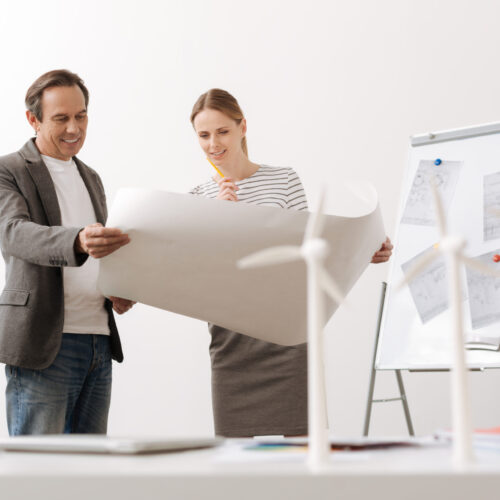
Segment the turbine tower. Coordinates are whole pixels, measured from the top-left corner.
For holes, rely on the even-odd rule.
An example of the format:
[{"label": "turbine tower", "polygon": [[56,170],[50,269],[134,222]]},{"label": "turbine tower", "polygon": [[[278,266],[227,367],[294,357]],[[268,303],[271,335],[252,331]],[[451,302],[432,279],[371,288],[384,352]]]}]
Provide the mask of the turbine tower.
[{"label": "turbine tower", "polygon": [[345,296],[324,268],[324,261],[328,254],[329,248],[327,242],[320,238],[324,224],[323,206],[324,198],[324,192],[322,192],[316,213],[311,213],[306,228],[302,246],[287,245],[268,248],[243,258],[237,263],[240,268],[258,267],[294,261],[304,259],[307,266],[308,356],[308,420],[309,442],[308,461],[310,468],[314,471],[319,471],[327,464],[330,449],[328,438],[325,381],[323,351],[323,331],[325,322],[324,299],[324,291],[339,305]]},{"label": "turbine tower", "polygon": [[472,431],[467,371],[468,371],[465,357],[461,278],[460,274],[461,266],[465,265],[484,274],[500,277],[500,273],[496,271],[479,261],[465,256],[463,252],[466,245],[465,239],[448,233],[445,214],[441,198],[434,181],[431,180],[431,187],[433,195],[440,238],[439,243],[433,247],[435,251],[425,255],[406,274],[405,278],[398,288],[410,283],[423,269],[441,254],[445,257],[447,267],[449,298],[451,318],[451,330],[453,345],[451,384],[453,442],[453,461],[457,467],[462,468],[474,462],[474,456],[472,444]]}]

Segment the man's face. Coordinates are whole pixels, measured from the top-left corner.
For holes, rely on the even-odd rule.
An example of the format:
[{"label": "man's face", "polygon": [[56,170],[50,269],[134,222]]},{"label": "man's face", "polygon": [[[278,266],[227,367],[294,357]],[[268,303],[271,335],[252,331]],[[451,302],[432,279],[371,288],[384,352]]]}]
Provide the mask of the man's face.
[{"label": "man's face", "polygon": [[42,97],[42,121],[38,120],[31,112],[27,111],[28,120],[37,133],[36,144],[41,154],[67,161],[79,152],[85,140],[88,121],[84,95],[79,87],[75,86],[51,87],[44,90]]}]

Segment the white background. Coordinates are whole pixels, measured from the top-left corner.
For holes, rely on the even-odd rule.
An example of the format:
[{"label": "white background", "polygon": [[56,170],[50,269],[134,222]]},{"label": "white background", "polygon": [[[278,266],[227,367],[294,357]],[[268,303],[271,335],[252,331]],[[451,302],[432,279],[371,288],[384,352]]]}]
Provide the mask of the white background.
[{"label": "white background", "polygon": [[[178,1],[0,1],[0,155],[17,150],[32,135],[24,116],[24,92],[37,76],[50,69],[67,68],[82,75],[91,92],[87,141],[79,156],[101,174],[111,203],[116,190],[123,186],[154,187],[183,193],[211,175],[189,123],[190,108],[201,93],[214,86],[227,89],[238,98],[248,120],[248,141],[251,160],[274,165],[293,166],[301,177],[313,208],[321,184],[336,184],[342,176],[372,180],[379,193],[388,235],[394,234],[401,181],[406,165],[408,137],[412,134],[500,120],[500,66],[498,62],[500,2],[479,0],[279,1],[192,0]],[[204,323],[139,305],[119,321],[127,361],[115,366],[110,432],[116,434],[200,435],[212,433],[208,336]],[[331,426],[338,435],[357,435],[361,433],[377,313],[380,283],[387,275],[387,264],[370,267],[349,296],[351,307],[340,309],[327,328],[328,407]],[[409,373],[404,376],[416,431],[421,435],[449,425],[448,373]],[[500,424],[500,370],[472,374],[474,426],[491,426]],[[396,402],[375,408],[372,429],[376,434],[398,434],[405,431],[402,411]],[[378,375],[377,395],[390,396],[396,388],[392,371]],[[0,406],[0,434],[6,434],[3,402]]]}]

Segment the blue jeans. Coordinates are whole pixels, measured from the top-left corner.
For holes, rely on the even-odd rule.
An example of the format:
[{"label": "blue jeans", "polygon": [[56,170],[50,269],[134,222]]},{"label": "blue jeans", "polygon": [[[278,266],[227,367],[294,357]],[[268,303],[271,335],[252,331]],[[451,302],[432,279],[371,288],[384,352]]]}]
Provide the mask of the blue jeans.
[{"label": "blue jeans", "polygon": [[42,370],[36,370],[7,365],[6,370],[7,383],[6,392],[8,431],[10,435],[77,433],[90,433],[105,434],[107,430],[107,423],[111,392],[112,370],[112,363],[109,337],[104,335],[82,334],[66,334],[62,336],[61,348],[52,365]]}]

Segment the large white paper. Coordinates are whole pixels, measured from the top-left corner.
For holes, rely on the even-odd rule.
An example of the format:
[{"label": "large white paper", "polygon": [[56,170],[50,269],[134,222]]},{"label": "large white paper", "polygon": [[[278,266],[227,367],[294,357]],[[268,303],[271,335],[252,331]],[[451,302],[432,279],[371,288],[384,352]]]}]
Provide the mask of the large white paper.
[{"label": "large white paper", "polygon": [[[129,234],[131,242],[109,256],[101,259],[98,286],[105,295],[119,296],[216,324],[234,331],[279,344],[294,345],[306,341],[306,264],[300,261],[261,268],[240,270],[235,264],[242,257],[271,246],[301,244],[309,213],[209,199],[193,195],[141,189],[124,189],[119,191],[113,204],[108,221],[108,227],[118,227]],[[356,218],[325,216],[324,238],[330,244],[331,252],[326,261],[326,268],[346,294],[358,279],[385,238],[379,207],[375,200],[367,214]],[[327,299],[327,318],[331,316],[338,305]]]}]

